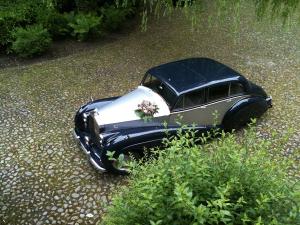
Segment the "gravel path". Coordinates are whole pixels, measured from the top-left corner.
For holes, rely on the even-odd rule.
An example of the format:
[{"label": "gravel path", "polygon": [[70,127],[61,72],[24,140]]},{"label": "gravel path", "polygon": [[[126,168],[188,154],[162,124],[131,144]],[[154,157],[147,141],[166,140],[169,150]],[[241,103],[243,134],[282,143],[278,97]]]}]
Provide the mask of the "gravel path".
[{"label": "gravel path", "polygon": [[[240,25],[241,36],[234,36],[227,25],[217,26],[213,25],[198,32],[191,32],[189,23],[181,16],[169,23],[165,20],[160,23],[153,22],[146,33],[141,33],[137,26],[128,34],[123,34],[109,41],[96,43],[92,48],[87,48],[64,57],[22,66],[0,69],[0,224],[32,225],[39,224],[95,224],[101,217],[113,191],[126,182],[125,178],[96,172],[89,164],[85,156],[76,145],[72,138],[73,116],[78,107],[91,97],[98,98],[121,95],[137,86],[147,68],[165,62],[182,58],[200,56],[215,58],[235,68],[247,77],[263,86],[274,99],[274,106],[259,122],[259,132],[263,134],[274,128],[281,133],[286,133],[290,128],[295,131],[284,152],[300,158],[300,29],[293,27],[284,31],[280,25],[255,25],[247,14]],[[75,46],[66,44],[65,49]],[[295,171],[300,171],[295,163]]]}]

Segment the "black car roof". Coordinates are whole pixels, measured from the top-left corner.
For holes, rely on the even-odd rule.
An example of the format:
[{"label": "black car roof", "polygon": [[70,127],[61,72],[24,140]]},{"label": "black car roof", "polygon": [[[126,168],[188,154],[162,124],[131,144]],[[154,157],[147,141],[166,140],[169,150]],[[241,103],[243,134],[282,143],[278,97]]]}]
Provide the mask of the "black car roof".
[{"label": "black car roof", "polygon": [[148,73],[156,77],[165,83],[175,91],[177,95],[184,93],[191,90],[200,88],[212,83],[217,83],[224,80],[246,80],[242,75],[225,65],[212,59],[206,58],[189,58],[160,65],[152,68],[148,70]]}]

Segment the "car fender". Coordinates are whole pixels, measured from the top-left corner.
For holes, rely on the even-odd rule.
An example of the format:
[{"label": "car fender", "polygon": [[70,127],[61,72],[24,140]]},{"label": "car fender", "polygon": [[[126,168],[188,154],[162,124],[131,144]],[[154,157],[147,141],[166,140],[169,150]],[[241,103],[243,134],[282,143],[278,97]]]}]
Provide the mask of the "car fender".
[{"label": "car fender", "polygon": [[112,166],[107,153],[109,151],[113,151],[116,159],[119,155],[125,153],[130,150],[131,151],[142,152],[145,147],[150,148],[155,146],[150,145],[152,141],[156,141],[156,146],[161,142],[164,137],[166,137],[165,129],[163,126],[159,127],[155,126],[156,127],[148,126],[149,127],[143,128],[128,129],[120,131],[115,132],[110,134],[104,134],[103,145],[100,156],[102,162],[106,168],[110,168]]},{"label": "car fender", "polygon": [[[111,149],[117,152],[122,151],[129,149],[133,147],[137,150],[141,150],[144,148],[139,145],[142,145],[146,147],[151,147],[144,143],[150,143],[151,141],[158,140],[162,140],[165,136],[166,138],[166,130],[163,125],[159,126],[155,125],[156,126],[150,126],[142,128],[133,128],[121,131],[116,132],[113,134],[104,136],[108,137],[104,140],[105,146],[103,146],[107,149]],[[176,129],[174,128],[174,131],[178,130]]]},{"label": "car fender", "polygon": [[90,102],[80,107],[80,110],[79,108],[78,113],[81,113],[88,112],[92,111],[96,109],[99,109],[105,105],[109,103],[110,103],[120,97],[118,96],[119,97],[114,97],[101,99],[93,101]]},{"label": "car fender", "polygon": [[256,97],[248,97],[241,100],[234,104],[226,113],[223,119],[222,124],[225,130],[229,130],[241,128],[240,127],[250,121],[251,118],[257,118],[261,116],[269,107],[269,106],[265,98],[258,96],[254,96]]},{"label": "car fender", "polygon": [[[115,154],[118,155],[125,152],[129,150],[139,151],[143,151],[145,147],[150,148],[162,145],[162,142],[164,138],[176,135],[180,126],[178,125],[170,125],[166,127],[162,124],[158,125],[156,124],[151,126],[127,129],[109,134],[103,134],[104,139],[103,142],[102,157],[106,158],[107,151],[115,151]],[[209,126],[195,126],[194,129],[199,133],[208,131],[213,127]],[[190,127],[184,128],[188,130],[191,128]],[[106,159],[101,159],[104,161]]]},{"label": "car fender", "polygon": [[90,102],[80,107],[76,114],[74,118],[75,125],[79,130],[84,131],[86,130],[86,121],[91,112],[95,110],[99,109],[105,105],[117,99],[119,97],[114,97],[110,98],[106,98],[93,101]]}]

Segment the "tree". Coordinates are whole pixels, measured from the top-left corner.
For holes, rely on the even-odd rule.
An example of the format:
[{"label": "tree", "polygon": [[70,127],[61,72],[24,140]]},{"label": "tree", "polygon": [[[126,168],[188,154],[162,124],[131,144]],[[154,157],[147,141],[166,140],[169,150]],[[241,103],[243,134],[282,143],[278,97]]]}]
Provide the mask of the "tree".
[{"label": "tree", "polygon": [[[201,15],[209,8],[214,8],[214,12],[216,12],[218,18],[226,13],[230,13],[238,17],[241,7],[242,3],[251,3],[254,7],[257,18],[260,20],[266,17],[270,17],[272,19],[276,19],[278,18],[282,20],[284,24],[291,18],[298,13],[299,13],[300,0],[252,0],[248,1],[244,0],[142,0],[142,6],[143,12],[142,23],[144,28],[146,26],[149,14],[153,14],[158,17],[162,15],[170,15],[176,10],[180,9],[185,11],[186,16],[192,21],[192,25],[196,25],[197,21],[201,19]],[[126,5],[134,0],[115,0],[120,4]]]}]

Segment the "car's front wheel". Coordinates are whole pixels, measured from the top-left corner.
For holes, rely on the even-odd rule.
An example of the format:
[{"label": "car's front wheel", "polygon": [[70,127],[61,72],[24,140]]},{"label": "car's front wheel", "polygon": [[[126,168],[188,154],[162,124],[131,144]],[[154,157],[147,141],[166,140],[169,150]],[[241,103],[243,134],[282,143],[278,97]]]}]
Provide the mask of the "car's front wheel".
[{"label": "car's front wheel", "polygon": [[111,151],[107,151],[106,154],[104,161],[105,161],[105,166],[108,172],[121,175],[129,175],[132,167],[132,163],[137,162],[142,159],[144,153],[140,150],[127,150],[125,151],[117,152]]}]

